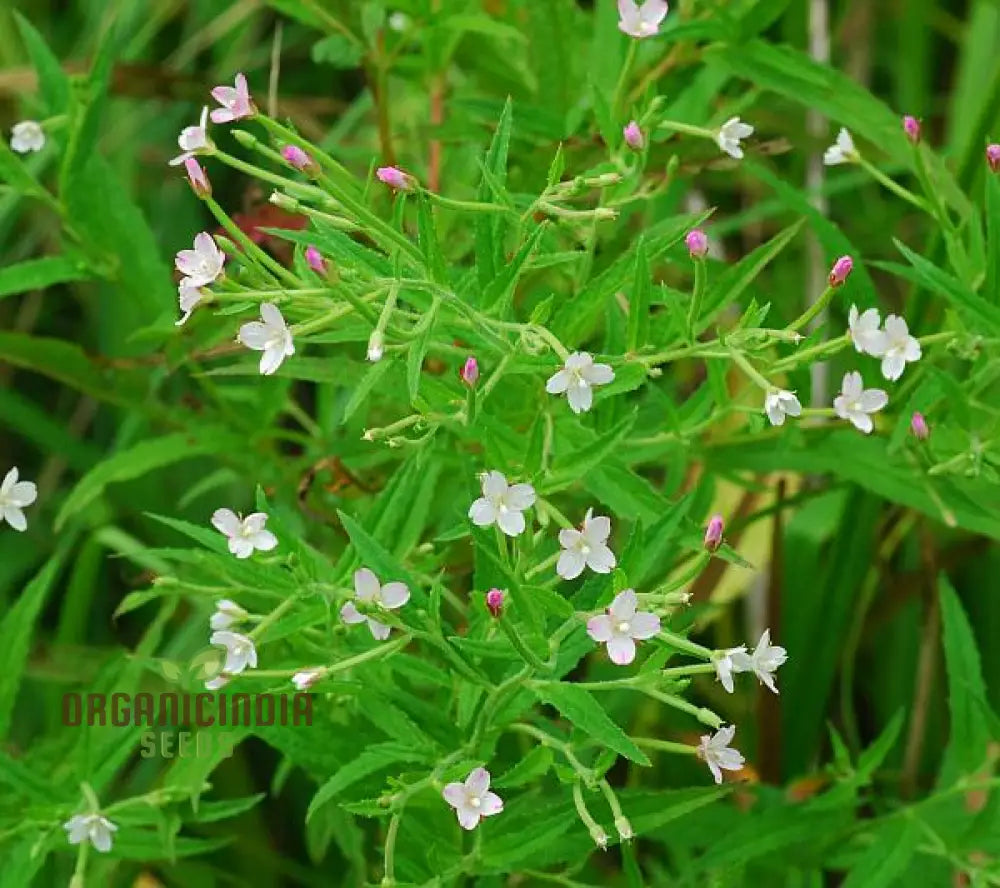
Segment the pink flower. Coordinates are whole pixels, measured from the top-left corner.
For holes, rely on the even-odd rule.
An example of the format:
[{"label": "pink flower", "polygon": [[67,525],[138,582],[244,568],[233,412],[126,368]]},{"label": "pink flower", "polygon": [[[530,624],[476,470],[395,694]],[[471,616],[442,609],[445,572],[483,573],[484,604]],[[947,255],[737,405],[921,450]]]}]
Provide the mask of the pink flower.
[{"label": "pink flower", "polygon": [[222,274],[226,256],[219,248],[210,234],[202,231],[194,239],[194,248],[190,250],[182,250],[177,253],[175,259],[175,266],[179,272],[187,278],[190,285],[197,288],[211,284]]},{"label": "pink flower", "polygon": [[921,124],[916,118],[909,115],[903,116],[903,128],[906,135],[910,142],[915,145],[919,143],[921,135]]},{"label": "pink flower", "polygon": [[187,173],[188,179],[192,189],[197,196],[203,198],[212,194],[212,188],[204,168],[200,165],[195,157],[190,156],[185,159],[184,164]]},{"label": "pink flower", "polygon": [[485,599],[487,607],[493,617],[498,618],[502,610],[505,598],[504,592],[497,588],[492,588],[487,593]]},{"label": "pink flower", "polygon": [[994,143],[987,146],[986,153],[987,162],[992,172],[996,173],[1000,171],[1000,144]]},{"label": "pink flower", "polygon": [[716,514],[709,519],[704,538],[704,545],[707,550],[711,552],[716,552],[723,542],[724,522],[722,515]]},{"label": "pink flower", "polygon": [[319,251],[315,246],[310,245],[306,249],[304,254],[306,262],[312,270],[322,275],[327,274],[327,263]]},{"label": "pink flower", "polygon": [[460,375],[463,382],[470,387],[474,387],[479,378],[479,368],[477,360],[474,356],[469,356],[462,368]]},{"label": "pink flower", "polygon": [[921,412],[915,412],[912,414],[910,427],[913,434],[919,441],[923,441],[927,440],[930,434],[930,430],[925,418]]},{"label": "pink flower", "polygon": [[624,139],[627,145],[632,149],[636,151],[641,151],[645,146],[645,138],[638,123],[633,119],[623,130]]},{"label": "pink flower", "polygon": [[376,174],[378,178],[381,182],[398,191],[408,192],[413,190],[416,183],[414,178],[408,174],[395,167],[381,167],[377,169]]},{"label": "pink flower", "polygon": [[298,170],[311,174],[318,170],[317,165],[313,159],[303,150],[297,146],[289,144],[284,146],[281,150],[281,155],[288,164]]},{"label": "pink flower", "polygon": [[606,613],[592,617],[587,624],[587,633],[596,642],[606,644],[609,657],[617,665],[628,665],[634,660],[636,652],[635,641],[653,638],[660,630],[660,618],[652,612],[637,611],[638,599],[634,589],[625,589],[616,596]]},{"label": "pink flower", "polygon": [[829,277],[829,285],[832,287],[838,287],[844,284],[851,272],[853,267],[853,259],[849,256],[845,255],[836,260],[831,270]]},{"label": "pink flower", "polygon": [[211,111],[211,121],[217,124],[229,122],[253,116],[256,112],[256,108],[249,94],[246,76],[239,72],[235,78],[235,87],[223,86],[217,86],[211,92],[212,96],[222,107]]},{"label": "pink flower", "polygon": [[685,242],[692,258],[701,258],[707,255],[708,249],[708,238],[704,231],[700,229],[693,229],[685,236]]},{"label": "pink flower", "polygon": [[184,128],[178,138],[178,144],[183,153],[169,161],[169,165],[176,166],[181,164],[198,152],[206,150],[212,145],[207,135],[207,124],[208,110],[207,106],[202,109],[199,125]]},{"label": "pink flower", "polygon": [[618,0],[619,22],[618,27],[624,33],[637,39],[642,39],[655,36],[659,33],[659,28],[668,11],[668,5],[666,0],[646,0],[640,8],[634,0]]},{"label": "pink flower", "polygon": [[442,795],[446,802],[454,808],[460,825],[464,830],[473,830],[479,823],[481,818],[493,816],[503,811],[503,803],[499,796],[489,790],[491,778],[490,772],[481,767],[473,769],[464,782],[453,782],[446,785],[443,790]]}]

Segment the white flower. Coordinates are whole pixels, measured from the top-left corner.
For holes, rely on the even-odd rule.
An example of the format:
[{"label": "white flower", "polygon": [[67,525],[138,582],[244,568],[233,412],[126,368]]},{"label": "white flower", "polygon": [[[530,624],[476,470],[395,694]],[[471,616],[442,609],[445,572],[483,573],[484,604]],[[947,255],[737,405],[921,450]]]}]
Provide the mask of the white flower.
[{"label": "white flower", "polygon": [[646,0],[640,8],[634,0],[618,0],[618,9],[620,18],[619,29],[626,34],[638,39],[656,36],[659,31],[659,27],[668,12],[668,3],[663,0]]},{"label": "white flower", "polygon": [[202,287],[214,282],[222,273],[225,260],[225,255],[219,248],[211,235],[206,232],[201,232],[194,237],[194,248],[190,250],[182,250],[177,253],[175,259],[175,267],[185,276],[190,287]]},{"label": "white flower", "polygon": [[857,162],[860,156],[855,147],[852,136],[846,128],[842,128],[839,132],[835,143],[826,149],[823,159],[824,164],[830,166]]},{"label": "white flower", "polygon": [[874,308],[870,308],[860,314],[856,306],[852,304],[849,313],[849,330],[851,339],[857,351],[875,356],[881,356],[885,353],[886,341],[885,335],[880,329],[880,316],[878,310]]},{"label": "white flower", "polygon": [[24,120],[13,125],[10,143],[11,150],[21,154],[40,151],[44,146],[46,139],[44,132],[40,124],[33,120]]},{"label": "white flower", "polygon": [[169,165],[174,166],[181,165],[189,158],[210,147],[211,143],[207,135],[208,106],[202,108],[200,120],[198,125],[184,128],[178,138],[178,144],[183,153],[169,161]]},{"label": "white flower", "polygon": [[210,618],[210,628],[214,630],[228,629],[235,624],[246,619],[248,615],[247,611],[231,600],[223,599],[216,602],[216,610]]},{"label": "white flower", "polygon": [[919,361],[922,354],[921,347],[917,339],[910,335],[906,322],[903,318],[893,315],[888,315],[885,320],[885,331],[884,338],[885,348],[881,368],[883,376],[890,381],[897,381],[903,373],[907,363]]},{"label": "white flower", "polygon": [[313,668],[296,672],[292,677],[292,682],[299,692],[303,692],[312,687],[312,685],[322,678],[326,671],[324,668]]},{"label": "white flower", "polygon": [[23,481],[18,481],[19,471],[16,466],[9,470],[0,486],[0,525],[6,521],[14,530],[23,531],[27,529],[27,522],[22,509],[34,503],[37,497],[37,487],[33,482]]},{"label": "white flower", "polygon": [[835,398],[833,406],[837,416],[850,421],[856,428],[867,434],[873,430],[873,422],[870,415],[885,407],[888,402],[888,395],[880,389],[864,389],[861,373],[849,372],[843,377],[841,393]]},{"label": "white flower", "polygon": [[229,683],[231,677],[221,672],[219,675],[205,681],[204,685],[207,690],[212,690],[212,691],[220,689]]},{"label": "white flower", "polygon": [[[406,604],[410,597],[410,591],[403,582],[390,582],[382,586],[376,575],[370,569],[362,568],[354,573],[354,585],[357,600],[382,609],[397,609]],[[386,640],[390,633],[390,627],[371,617],[366,616],[359,611],[353,602],[348,602],[341,607],[340,615],[345,623],[356,624],[367,622],[372,635],[378,641]]]},{"label": "white flower", "polygon": [[278,308],[272,303],[265,303],[260,306],[262,322],[250,322],[241,326],[237,339],[248,348],[263,352],[259,367],[261,375],[271,375],[276,371],[286,357],[292,356],[295,352],[292,336]]},{"label": "white flower", "polygon": [[112,833],[119,829],[113,822],[101,815],[96,813],[85,815],[76,815],[62,825],[68,832],[67,838],[70,845],[76,845],[86,841],[90,842],[98,852],[107,853],[112,847]]},{"label": "white flower", "polygon": [[390,29],[398,33],[406,30],[410,25],[410,18],[404,13],[400,11],[395,11],[388,16],[387,23]]},{"label": "white flower", "polygon": [[470,507],[468,515],[476,526],[486,526],[496,524],[507,536],[517,536],[525,530],[526,523],[522,512],[532,506],[535,501],[535,490],[530,484],[524,483],[509,485],[504,475],[496,470],[481,474],[482,497],[475,500]]},{"label": "white flower", "polygon": [[559,533],[559,542],[563,550],[560,554],[556,567],[557,574],[565,580],[576,579],[587,566],[596,573],[607,574],[616,566],[615,556],[607,545],[611,530],[610,518],[602,516],[593,517],[592,509],[588,509],[581,530],[563,528]]},{"label": "white flower", "polygon": [[802,411],[801,404],[794,393],[786,390],[771,390],[765,396],[764,410],[772,426],[783,426],[786,416],[799,417]]},{"label": "white flower", "polygon": [[736,672],[754,672],[760,681],[774,693],[778,693],[774,678],[774,672],[787,661],[787,652],[783,647],[770,645],[770,629],[765,629],[752,654],[747,654],[743,648],[738,649],[739,653],[734,654],[733,659]]},{"label": "white flower", "polygon": [[718,652],[713,661],[718,679],[729,694],[734,692],[733,674],[737,672],[746,671],[741,667],[746,654],[745,646],[738,647]]},{"label": "white flower", "polygon": [[239,674],[248,668],[257,668],[257,653],[252,639],[245,635],[227,630],[214,631],[210,637],[210,644],[226,647],[225,661],[222,669],[227,678]]},{"label": "white flower", "polygon": [[721,127],[716,137],[717,144],[722,151],[736,159],[742,159],[745,155],[739,142],[754,133],[754,127],[741,121],[739,117],[733,117]]},{"label": "white flower", "polygon": [[181,326],[188,320],[193,311],[203,300],[206,294],[199,286],[193,285],[190,278],[184,278],[179,282],[178,289],[178,297],[179,307],[182,313],[182,317],[175,322],[175,326]]},{"label": "white flower", "polygon": [[268,514],[261,512],[253,513],[243,518],[225,507],[214,511],[211,521],[214,527],[227,537],[229,551],[238,558],[245,559],[250,557],[254,550],[271,551],[279,544],[274,534],[265,529]]},{"label": "white flower", "polygon": [[588,411],[592,405],[594,386],[610,383],[614,378],[614,373],[611,367],[605,364],[595,364],[591,355],[585,352],[579,352],[568,355],[564,368],[549,378],[546,384],[546,391],[551,394],[566,394],[571,409],[576,413]]},{"label": "white flower", "polygon": [[594,641],[606,644],[609,657],[616,665],[628,665],[634,660],[636,652],[635,640],[644,640],[654,637],[660,630],[660,618],[652,612],[637,611],[638,601],[635,591],[631,589],[625,589],[616,596],[606,613],[592,617],[587,624],[587,632]]},{"label": "white flower", "polygon": [[722,770],[737,771],[744,766],[744,756],[737,750],[729,748],[729,744],[732,740],[735,733],[735,725],[726,727],[722,727],[712,736],[702,735],[697,750],[697,754],[708,766],[717,784],[722,783]]},{"label": "white flower", "polygon": [[473,830],[479,823],[481,818],[493,816],[502,812],[503,803],[499,796],[489,790],[491,775],[486,769],[481,767],[473,770],[464,782],[453,782],[446,785],[441,793],[446,802],[455,809],[459,823],[464,830]]}]

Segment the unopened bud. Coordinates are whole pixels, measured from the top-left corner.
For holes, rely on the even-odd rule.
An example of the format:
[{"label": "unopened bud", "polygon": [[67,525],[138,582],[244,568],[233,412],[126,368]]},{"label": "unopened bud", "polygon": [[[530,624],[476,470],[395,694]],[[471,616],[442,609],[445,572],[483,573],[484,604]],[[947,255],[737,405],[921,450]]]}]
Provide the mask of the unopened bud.
[{"label": "unopened bud", "polygon": [[395,167],[381,167],[376,170],[377,177],[381,182],[398,191],[408,192],[414,190],[417,181],[410,175]]},{"label": "unopened bud", "polygon": [[627,145],[632,149],[636,151],[641,151],[645,146],[645,138],[639,125],[634,119],[623,130],[624,139]]},{"label": "unopened bud", "polygon": [[470,387],[475,386],[479,378],[480,373],[477,359],[473,356],[469,356],[462,367],[460,375],[463,382]]},{"label": "unopened bud", "polygon": [[615,819],[615,826],[622,841],[628,841],[634,837],[634,833],[630,823],[626,817],[621,816],[616,818]]},{"label": "unopened bud", "polygon": [[911,419],[910,428],[915,438],[921,441],[927,440],[930,434],[930,430],[925,418],[921,412],[913,412]]},{"label": "unopened bud", "polygon": [[189,157],[185,159],[184,164],[190,185],[195,194],[201,199],[212,195],[212,188],[204,168],[200,165],[195,157]]},{"label": "unopened bud", "polygon": [[909,115],[903,116],[903,128],[906,135],[910,142],[915,145],[920,142],[921,134],[921,124],[916,118]]},{"label": "unopened bud", "polygon": [[722,545],[724,530],[724,520],[721,515],[715,514],[710,519],[706,528],[704,539],[704,547],[710,552],[715,552]]},{"label": "unopened bud", "polygon": [[707,236],[703,230],[697,228],[689,231],[685,238],[685,243],[689,251],[691,258],[702,258],[707,255],[709,246]]},{"label": "unopened bud", "polygon": [[1000,172],[1000,144],[994,143],[987,146],[986,151],[986,157],[990,170],[995,173]]},{"label": "unopened bud", "polygon": [[501,590],[497,588],[492,588],[487,593],[485,599],[487,607],[493,617],[497,619],[500,615],[505,601],[505,593]]},{"label": "unopened bud", "polygon": [[380,361],[384,353],[384,343],[382,333],[376,329],[371,335],[368,343],[367,352],[367,360],[374,363]]},{"label": "unopened bud", "polygon": [[853,269],[853,261],[850,256],[846,255],[836,260],[829,274],[829,285],[832,287],[838,287],[844,284]]},{"label": "unopened bud", "polygon": [[607,850],[608,842],[608,837],[602,828],[595,824],[590,830],[591,837],[597,846],[603,850]]},{"label": "unopened bud", "polygon": [[315,175],[318,171],[318,166],[314,160],[303,150],[297,146],[289,144],[284,146],[281,150],[281,154],[284,160],[291,166],[310,175]]},{"label": "unopened bud", "polygon": [[304,253],[305,261],[312,270],[321,275],[327,274],[327,262],[315,246],[311,245],[306,248]]}]

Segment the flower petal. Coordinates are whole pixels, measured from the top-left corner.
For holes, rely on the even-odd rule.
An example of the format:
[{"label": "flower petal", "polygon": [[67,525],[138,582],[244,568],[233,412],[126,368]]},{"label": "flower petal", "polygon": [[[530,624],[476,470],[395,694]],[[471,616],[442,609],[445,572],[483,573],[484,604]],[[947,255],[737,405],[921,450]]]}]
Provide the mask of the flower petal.
[{"label": "flower petal", "polygon": [[659,616],[651,612],[637,612],[630,622],[630,634],[633,639],[644,640],[654,637],[660,630],[661,626]]},{"label": "flower petal", "polygon": [[472,770],[465,781],[466,791],[473,796],[482,796],[489,789],[491,777],[490,772],[481,766]]},{"label": "flower petal", "polygon": [[212,525],[219,531],[228,537],[234,536],[240,532],[242,524],[238,516],[231,510],[227,508],[220,508],[213,513],[211,520]]},{"label": "flower petal", "polygon": [[242,344],[251,349],[260,351],[265,349],[270,338],[270,332],[267,326],[261,322],[257,321],[253,321],[245,324],[240,327],[237,338]]},{"label": "flower petal", "polygon": [[374,572],[367,568],[361,568],[354,573],[354,587],[357,598],[362,601],[372,601],[380,594],[381,588],[381,584]]},{"label": "flower petal", "polygon": [[586,564],[586,559],[580,552],[574,549],[567,549],[562,552],[559,557],[556,566],[556,572],[558,576],[565,580],[571,580],[577,578],[583,571]]},{"label": "flower petal", "polygon": [[633,589],[625,589],[618,593],[609,607],[610,616],[615,620],[620,621],[630,621],[636,614],[638,603],[637,595]]},{"label": "flower petal", "polygon": [[397,581],[385,584],[381,590],[380,597],[384,607],[390,609],[395,609],[403,606],[410,600],[410,591],[406,584]]},{"label": "flower petal", "polygon": [[497,518],[497,512],[492,502],[485,498],[479,498],[473,502],[469,510],[468,516],[476,526],[488,526],[496,522]]},{"label": "flower petal", "polygon": [[382,641],[386,640],[389,636],[391,632],[391,627],[372,618],[368,618],[367,622],[372,635],[375,640]]},{"label": "flower petal", "polygon": [[454,808],[457,808],[465,803],[467,797],[464,783],[458,782],[451,782],[445,786],[442,791],[442,795],[446,802]]},{"label": "flower petal", "polygon": [[616,567],[616,559],[613,553],[609,547],[602,543],[594,546],[586,558],[587,566],[596,573],[603,574],[609,573]]},{"label": "flower petal", "polygon": [[635,658],[636,650],[636,645],[632,638],[618,635],[612,638],[607,644],[607,648],[608,654],[613,663],[617,665],[628,665],[632,663]]},{"label": "flower petal", "polygon": [[587,632],[591,639],[599,643],[606,643],[610,641],[613,636],[612,621],[611,617],[606,614],[600,614],[590,618],[587,623]]},{"label": "flower petal", "polygon": [[519,510],[523,510],[531,507],[534,503],[536,498],[536,494],[532,485],[525,483],[519,483],[511,486],[508,490],[504,498],[505,503],[511,508]]},{"label": "flower petal", "polygon": [[342,621],[351,625],[361,623],[365,621],[366,617],[360,613],[353,602],[347,602],[341,607],[340,614]]},{"label": "flower petal", "polygon": [[526,525],[525,519],[523,513],[515,509],[510,509],[506,511],[498,513],[496,522],[500,529],[508,536],[517,536],[524,532]]}]

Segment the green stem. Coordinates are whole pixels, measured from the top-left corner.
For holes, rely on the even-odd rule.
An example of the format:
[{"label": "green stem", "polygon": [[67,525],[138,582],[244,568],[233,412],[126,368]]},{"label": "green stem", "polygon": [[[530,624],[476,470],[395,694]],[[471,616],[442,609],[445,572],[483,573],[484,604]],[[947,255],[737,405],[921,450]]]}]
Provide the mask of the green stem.
[{"label": "green stem", "polygon": [[501,629],[521,656],[530,666],[539,671],[548,672],[548,665],[529,648],[511,623],[506,613],[502,613],[499,621]]},{"label": "green stem", "polygon": [[922,199],[895,181],[869,162],[863,158],[859,158],[858,163],[881,184],[898,196],[929,215],[934,215],[931,207]]},{"label": "green stem", "polygon": [[391,817],[386,837],[386,842],[384,852],[384,876],[382,882],[383,888],[391,888],[395,885],[394,872],[394,853],[396,840],[402,816],[402,813],[395,813]]},{"label": "green stem", "polygon": [[205,196],[204,201],[214,216],[230,235],[242,248],[246,257],[259,267],[268,272],[278,280],[283,281],[292,288],[300,288],[304,284],[297,277],[282,266],[251,240],[233,221],[216,201],[210,196]]},{"label": "green stem", "polygon": [[706,708],[697,706],[677,696],[650,689],[645,689],[644,693],[671,707],[687,713],[693,716],[702,723],[716,730],[724,724],[723,719],[712,711]]},{"label": "green stem", "polygon": [[788,331],[794,331],[799,330],[804,328],[827,307],[837,288],[828,285],[819,298],[812,303],[800,317],[787,326]]},{"label": "green stem", "polygon": [[657,636],[660,639],[671,646],[681,651],[706,660],[711,660],[715,652],[690,640],[667,630],[661,629]]},{"label": "green stem", "polygon": [[707,279],[707,267],[704,257],[695,257],[695,277],[694,288],[688,315],[688,336],[692,343],[696,340],[696,326],[700,318],[701,310]]},{"label": "green stem", "polygon": [[675,753],[690,755],[696,755],[698,750],[696,746],[651,738],[633,737],[633,741],[640,747],[661,751]]},{"label": "green stem", "polygon": [[735,349],[730,349],[730,353],[734,361],[744,372],[749,378],[766,392],[774,391],[776,387],[769,382],[760,372],[756,370],[749,361],[742,353]]}]

